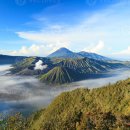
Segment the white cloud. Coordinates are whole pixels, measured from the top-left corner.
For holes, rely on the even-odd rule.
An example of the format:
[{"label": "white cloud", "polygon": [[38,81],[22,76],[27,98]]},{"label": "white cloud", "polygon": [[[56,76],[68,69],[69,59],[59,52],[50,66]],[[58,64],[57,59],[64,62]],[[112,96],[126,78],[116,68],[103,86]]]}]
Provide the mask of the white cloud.
[{"label": "white cloud", "polygon": [[34,44],[29,47],[23,46],[22,45],[21,49],[17,50],[0,50],[0,54],[12,55],[25,56],[38,56],[43,55],[44,56],[48,54],[48,52],[52,49],[45,49],[45,46],[44,45],[40,45]]},{"label": "white cloud", "polygon": [[[116,17],[118,19],[121,17],[115,15],[113,12],[115,11],[115,8],[119,8],[120,7],[116,5],[107,9],[101,10],[90,15],[91,16],[86,15],[78,24],[69,26],[65,25],[52,24],[49,26],[48,24],[43,30],[42,26],[40,31],[29,31],[25,32],[21,31],[22,32],[17,32],[17,34],[19,37],[35,43],[40,43],[45,47],[39,47],[43,49],[41,50],[47,50],[44,52],[48,52],[45,55],[46,55],[57,49],[61,47],[66,47],[73,48],[76,50],[81,49],[86,46],[87,46],[91,43],[95,43],[99,41],[101,39],[103,39],[103,41],[107,40],[107,44],[108,42],[113,43],[109,40],[115,40],[117,36],[118,40],[119,40],[119,37],[117,32],[114,31],[117,29],[119,29],[119,26],[115,29],[115,22],[117,26],[117,23],[114,21]],[[93,52],[97,52],[101,51],[104,47],[104,44],[101,40],[98,44],[86,49],[88,51]],[[34,55],[34,53],[33,49],[29,48],[26,48],[26,51],[24,48],[23,51],[27,53],[27,51],[31,52],[29,54],[28,52],[29,55],[32,51]],[[22,49],[18,51],[21,53],[22,51]],[[107,21],[109,21],[113,24],[108,24],[110,23]],[[42,52],[42,57],[44,54]],[[113,21],[111,20],[112,18],[113,20]],[[113,30],[114,27],[115,30]],[[79,46],[78,47],[78,48],[75,47]],[[43,17],[42,15],[41,18]],[[40,45],[35,45],[38,46]]]},{"label": "white cloud", "polygon": [[125,60],[130,60],[130,46],[127,47],[127,48],[119,51],[119,50],[108,55],[108,56],[114,58],[112,59],[116,58],[114,59]]},{"label": "white cloud", "polygon": [[69,47],[69,44],[68,43],[64,43],[56,42],[58,43],[53,44],[55,43],[46,44],[42,43],[43,44],[32,44],[32,45],[28,47],[26,46],[22,46],[21,49],[17,50],[12,50],[14,51],[10,50],[0,50],[0,54],[16,55],[23,56],[46,56],[53,52],[62,47]]},{"label": "white cloud", "polygon": [[[63,29],[59,31],[60,30],[56,30],[58,29],[56,28],[61,29],[57,27],[53,27],[56,29],[52,30],[53,29],[49,30],[36,32],[17,32],[18,36],[24,39],[37,43],[41,43],[40,47],[39,45],[35,45],[35,50],[37,50],[38,51],[33,51],[34,49],[32,47],[28,48],[22,48],[14,54],[20,53],[21,56],[21,54],[28,55],[32,55],[32,54],[44,56],[48,55],[48,54],[53,52],[61,47],[74,48],[75,48],[78,43],[81,46],[87,46],[85,45],[90,43],[87,43],[91,41],[91,39],[95,39],[95,42],[100,39],[103,35],[103,33],[99,32],[93,32],[86,30],[89,29],[84,27],[87,25],[82,25],[84,24],[76,26],[75,27]],[[96,52],[103,46],[101,42],[95,49],[96,50],[91,50]],[[40,53],[33,53],[36,52],[41,52],[41,48],[43,50],[47,53],[43,53],[43,51],[42,50],[42,54]],[[37,47],[39,46],[39,48]]]},{"label": "white cloud", "polygon": [[44,54],[44,56],[47,52],[47,50],[45,50],[45,46],[43,45],[38,45],[34,44],[29,47],[27,47],[25,46],[21,47],[21,49],[15,51],[11,51],[11,54],[14,55],[22,55],[27,56],[25,55],[34,56]]},{"label": "white cloud", "polygon": [[49,66],[47,65],[43,65],[43,61],[39,60],[35,65],[35,68],[33,69],[38,70],[43,70],[47,68]]},{"label": "white cloud", "polygon": [[[130,20],[129,17],[126,17],[126,19],[123,19],[122,16],[128,16],[129,15],[129,10],[127,9],[128,7],[123,8],[123,12],[122,9],[120,12],[120,6],[121,8],[122,4],[117,4],[119,5],[114,5],[102,10],[99,10],[88,15],[88,12],[80,15],[84,15],[81,20],[82,21],[74,25],[60,25],[55,23],[44,24],[43,20],[47,20],[48,18],[43,17],[43,14],[40,18],[42,22],[38,22],[41,29],[38,31],[20,31],[15,33],[21,38],[25,39],[30,42],[34,43],[36,44],[33,44],[29,47],[25,46],[21,47],[21,49],[13,51],[9,51],[10,54],[15,55],[27,55],[31,56],[36,55],[41,56],[45,56],[51,53],[57,49],[61,47],[66,47],[73,50],[79,51],[83,48],[86,48],[83,50],[93,52],[101,52],[105,54],[110,53],[110,51],[104,49],[104,46],[108,48],[111,47],[115,46],[119,44],[124,43],[127,45],[130,38],[129,38],[127,33],[125,32],[127,28],[126,27],[123,36],[121,30],[121,29],[123,25],[129,25]],[[90,43],[96,43],[101,39],[104,41],[100,41],[98,44],[90,45]],[[122,46],[124,45],[119,45]]]},{"label": "white cloud", "polygon": [[[78,24],[78,25],[66,27],[67,28],[63,27],[59,26],[58,25],[53,27],[53,25],[51,25],[48,29],[40,31],[36,31],[30,32],[32,31],[26,32],[17,32],[17,35],[21,38],[34,42],[39,43],[39,42],[43,44],[54,44],[61,43],[63,46],[65,42],[66,43],[70,44],[70,47],[74,42],[76,45],[77,41],[79,43],[83,43],[83,44],[87,42],[93,41],[93,39],[98,40],[103,36],[105,36],[105,33],[102,31],[94,30],[94,31],[87,27],[89,26],[87,22],[83,22],[85,21],[83,20],[84,21]],[[86,21],[86,18],[85,20]]]},{"label": "white cloud", "polygon": [[126,55],[130,55],[130,45],[128,48],[117,53],[117,54]]},{"label": "white cloud", "polygon": [[99,41],[99,43],[95,45],[91,45],[91,46],[84,49],[83,51],[96,53],[100,52],[103,48],[104,50],[105,45],[103,41]]},{"label": "white cloud", "polygon": [[127,47],[129,48],[124,49],[124,50],[113,53],[112,55],[116,57],[118,56],[120,58],[126,59],[130,59],[130,46]]}]

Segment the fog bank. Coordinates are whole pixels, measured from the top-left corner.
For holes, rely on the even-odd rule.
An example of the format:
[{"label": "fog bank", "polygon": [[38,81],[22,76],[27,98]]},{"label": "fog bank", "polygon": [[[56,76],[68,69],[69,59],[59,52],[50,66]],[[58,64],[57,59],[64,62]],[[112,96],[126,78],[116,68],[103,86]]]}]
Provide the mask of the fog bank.
[{"label": "fog bank", "polygon": [[13,111],[19,112],[17,111],[22,112],[26,114],[26,113],[34,111],[47,106],[53,99],[61,93],[66,91],[70,91],[75,89],[78,88],[92,88],[101,87],[110,83],[114,83],[119,80],[126,79],[129,77],[130,73],[130,71],[125,70],[121,71],[114,71],[112,77],[102,78],[95,79],[91,79],[74,83],[72,83],[68,85],[56,86],[57,87],[52,86],[48,86],[44,84],[39,82],[39,80],[33,77],[24,76],[20,76],[4,75],[9,71],[5,71],[11,67],[9,66],[0,66],[0,112],[15,112]]}]

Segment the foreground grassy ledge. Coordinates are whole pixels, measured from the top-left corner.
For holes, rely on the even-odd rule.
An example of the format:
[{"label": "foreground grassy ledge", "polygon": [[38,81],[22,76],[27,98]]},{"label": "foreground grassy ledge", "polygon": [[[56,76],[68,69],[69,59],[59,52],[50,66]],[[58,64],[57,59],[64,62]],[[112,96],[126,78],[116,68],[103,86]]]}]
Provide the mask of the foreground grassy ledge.
[{"label": "foreground grassy ledge", "polygon": [[35,113],[25,122],[23,120],[23,124],[19,127],[18,119],[14,120],[10,123],[12,123],[11,129],[6,129],[9,130],[130,130],[130,79],[123,81],[116,82],[118,83],[112,85],[108,85],[102,88],[92,89],[94,90],[84,89],[77,89],[71,92],[67,92],[63,93],[54,100],[47,108],[42,110]]},{"label": "foreground grassy ledge", "polygon": [[66,92],[57,97],[45,110],[42,110],[32,116],[29,126],[29,130],[84,130],[88,129],[97,130],[125,130],[130,129],[129,125],[130,119],[130,79],[124,81],[120,81],[113,85],[109,85],[105,87],[91,90],[87,89],[78,89],[71,92]]}]

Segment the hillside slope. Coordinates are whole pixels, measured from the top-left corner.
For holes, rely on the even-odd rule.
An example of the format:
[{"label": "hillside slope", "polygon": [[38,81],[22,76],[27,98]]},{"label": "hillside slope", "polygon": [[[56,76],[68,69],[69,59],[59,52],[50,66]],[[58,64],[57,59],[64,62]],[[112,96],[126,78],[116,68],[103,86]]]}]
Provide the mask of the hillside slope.
[{"label": "hillside slope", "polygon": [[123,81],[119,81],[115,84],[111,85],[110,84],[102,88],[98,88],[90,90],[88,89],[77,89],[73,91],[69,92],[65,92],[60,95],[46,108],[41,109],[41,110],[34,113],[29,117],[28,118],[24,118],[20,113],[15,114],[5,118],[6,117],[1,116],[0,130],[130,130],[130,79]]},{"label": "hillside slope", "polygon": [[62,67],[56,67],[54,68],[47,73],[41,76],[40,79],[43,83],[43,80],[45,82],[53,84],[53,83],[58,84],[69,83],[77,80],[78,78],[78,73],[77,73],[74,71],[68,68]]},{"label": "hillside slope", "polygon": [[[22,61],[15,64],[13,64],[13,68],[11,69],[11,73],[19,75],[33,75],[31,76],[35,75],[38,75],[46,73],[51,69],[54,67],[52,62],[48,59],[47,58],[35,57],[30,57],[28,58],[27,58],[23,60]],[[38,62],[41,61],[42,63],[42,65],[47,65],[47,68],[43,70],[37,69],[35,69],[36,63]]]},{"label": "hillside slope", "polygon": [[125,65],[118,63],[110,63],[96,60],[88,58],[84,58],[80,59],[64,59],[57,63],[58,66],[67,67],[71,69],[75,70],[81,73],[84,73],[91,74],[89,73],[93,74],[100,73],[108,71],[112,69],[121,68],[125,67]]},{"label": "hillside slope", "polygon": [[29,129],[27,130],[85,130],[89,129],[94,130],[129,130],[130,114],[130,79],[129,79],[125,81],[120,81],[113,85],[109,85],[103,88],[93,89],[94,90],[84,89],[78,89],[71,92],[66,92],[57,97],[47,108],[36,113],[32,116],[29,125]]},{"label": "hillside slope", "polygon": [[[40,74],[40,79],[43,83],[44,82],[51,84],[61,84],[68,83],[72,82],[86,79],[91,78],[93,78],[105,76],[105,72],[106,73],[111,70],[125,67],[125,65],[113,63],[109,63],[101,61],[99,61],[92,59],[87,58],[83,58],[81,59],[61,59],[57,60],[57,59],[53,61],[54,66],[57,66],[45,74],[41,75]],[[107,77],[107,74],[106,75]]]}]

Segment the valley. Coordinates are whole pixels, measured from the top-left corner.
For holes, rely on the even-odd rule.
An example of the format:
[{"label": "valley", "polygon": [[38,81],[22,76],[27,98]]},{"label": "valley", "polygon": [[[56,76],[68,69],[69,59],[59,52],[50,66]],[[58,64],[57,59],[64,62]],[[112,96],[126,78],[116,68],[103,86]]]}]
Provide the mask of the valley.
[{"label": "valley", "polygon": [[1,84],[0,89],[0,113],[23,112],[22,113],[25,115],[29,115],[33,112],[49,105],[54,99],[56,97],[63,92],[70,91],[74,90],[78,88],[88,88],[90,89],[104,86],[110,83],[114,83],[120,80],[123,80],[128,78],[130,74],[130,71],[122,69],[123,70],[117,70],[113,71],[107,75],[106,74],[106,78],[103,74],[102,78],[101,76],[94,79],[89,79],[81,81],[75,82],[68,84],[56,85],[55,87],[52,85],[48,85],[39,81],[38,78],[32,76],[18,75],[10,75],[8,70],[9,70],[11,66],[9,65],[4,65],[0,66],[0,80]]},{"label": "valley", "polygon": [[0,130],[130,130],[130,16],[130,4],[129,0],[0,0]]},{"label": "valley", "polygon": [[[10,66],[5,66],[0,66],[0,80],[1,84],[0,89],[0,113],[5,115],[6,113],[7,116],[11,114],[7,120],[3,120],[3,123],[1,121],[0,129],[3,130],[3,124],[7,128],[7,127],[14,129],[15,127],[24,129],[27,130],[52,130],[56,129],[61,130],[63,129],[80,130],[86,129],[88,121],[90,123],[92,128],[97,130],[101,129],[102,130],[108,129],[117,130],[129,130],[129,126],[124,125],[129,123],[129,99],[130,101],[129,95],[130,87],[129,85],[130,79],[126,79],[130,76],[130,70],[116,70],[112,72],[110,77],[106,77],[86,80],[58,86],[50,86],[40,82],[38,79],[31,76],[14,75],[10,75],[8,69],[10,69]],[[21,112],[23,117],[18,114],[14,114]],[[27,122],[25,117],[29,117]],[[18,121],[22,120],[22,124]],[[5,68],[6,68],[7,67],[7,72]],[[21,124],[21,127],[18,125]],[[4,123],[7,122],[6,125]],[[119,81],[124,80],[126,81]]]}]

